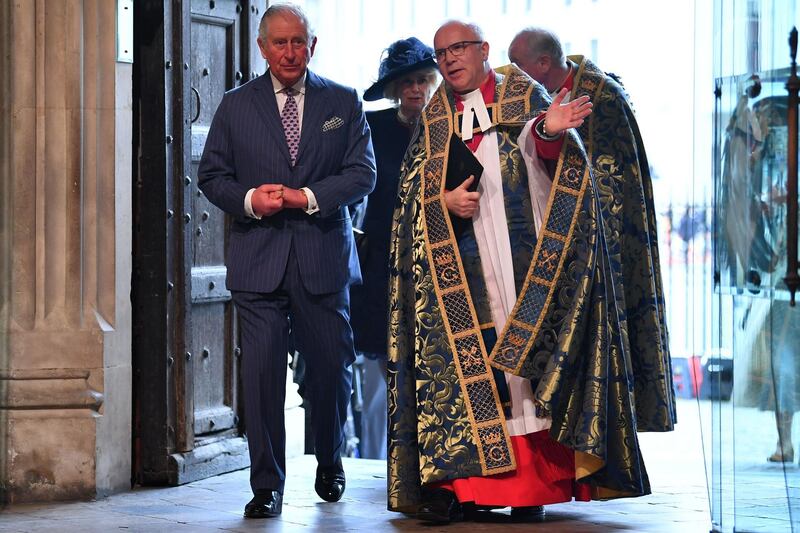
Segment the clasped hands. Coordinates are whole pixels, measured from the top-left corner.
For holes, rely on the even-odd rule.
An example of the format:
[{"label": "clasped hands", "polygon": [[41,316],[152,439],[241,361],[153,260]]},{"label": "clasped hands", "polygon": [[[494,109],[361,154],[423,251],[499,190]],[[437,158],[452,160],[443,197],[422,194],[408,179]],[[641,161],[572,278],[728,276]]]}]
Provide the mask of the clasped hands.
[{"label": "clasped hands", "polygon": [[283,209],[292,208],[308,209],[308,200],[305,194],[302,190],[289,188],[281,184],[263,184],[254,191],[251,197],[251,203],[254,214],[261,216],[271,216],[277,213]]},{"label": "clasped hands", "polygon": [[[566,104],[562,104],[568,89],[561,89],[554,99],[546,112],[544,126],[548,135],[556,136],[567,129],[581,126],[584,120],[592,111],[592,104],[587,96],[582,96]],[[472,175],[467,180],[463,181],[459,186],[451,191],[445,190],[445,202],[449,211],[460,218],[468,219],[474,216],[478,208],[480,193],[476,191],[471,193],[468,189],[474,180]]]}]

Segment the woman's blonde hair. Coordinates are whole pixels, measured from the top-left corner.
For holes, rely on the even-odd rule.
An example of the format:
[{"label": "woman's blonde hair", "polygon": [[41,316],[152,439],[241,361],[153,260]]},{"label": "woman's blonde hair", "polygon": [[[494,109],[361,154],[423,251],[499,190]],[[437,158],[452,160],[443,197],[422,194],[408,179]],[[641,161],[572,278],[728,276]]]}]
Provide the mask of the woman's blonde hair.
[{"label": "woman's blonde hair", "polygon": [[384,88],[384,97],[393,101],[399,104],[402,91],[401,80],[407,77],[421,74],[425,77],[426,87],[425,93],[427,103],[438,84],[438,74],[437,69],[433,67],[429,67],[407,73],[394,80],[388,82]]}]

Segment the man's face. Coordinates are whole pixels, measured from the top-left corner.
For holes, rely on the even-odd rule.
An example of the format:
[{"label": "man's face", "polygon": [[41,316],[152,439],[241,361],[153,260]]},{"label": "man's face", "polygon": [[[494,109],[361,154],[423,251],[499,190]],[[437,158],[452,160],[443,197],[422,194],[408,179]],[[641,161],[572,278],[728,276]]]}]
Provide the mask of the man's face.
[{"label": "man's face", "polygon": [[[488,58],[489,46],[487,42],[480,42],[476,44],[469,44],[465,46],[461,55],[455,56],[448,49],[443,56],[437,58],[440,72],[448,84],[458,93],[465,93],[479,88],[486,77],[488,70],[486,62]],[[439,50],[446,49],[453,44],[466,41],[480,41],[479,37],[468,27],[457,23],[449,23],[441,27],[437,32],[434,38],[434,49]]]},{"label": "man's face", "polygon": [[257,41],[263,58],[267,60],[271,73],[285,86],[292,86],[300,79],[305,72],[309,61],[313,55],[316,42],[316,37],[309,44],[307,29],[299,19],[291,14],[278,14],[267,20],[267,33],[264,39],[258,37]]},{"label": "man's face", "polygon": [[509,48],[509,60],[514,63],[522,70],[538,82],[544,84],[549,67],[549,61],[543,61],[547,58],[536,58],[531,56],[525,48],[526,48],[522,39],[515,39],[511,44]]}]

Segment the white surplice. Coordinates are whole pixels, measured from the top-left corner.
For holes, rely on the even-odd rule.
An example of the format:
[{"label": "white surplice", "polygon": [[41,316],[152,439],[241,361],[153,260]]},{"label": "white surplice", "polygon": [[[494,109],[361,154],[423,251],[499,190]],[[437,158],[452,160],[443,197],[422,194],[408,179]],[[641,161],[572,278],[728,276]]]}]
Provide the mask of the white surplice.
[{"label": "white surplice", "polygon": [[[485,131],[475,155],[484,169],[478,189],[481,194],[478,211],[472,219],[493,320],[497,333],[501,333],[517,299],[514,277],[510,240],[504,202],[497,135],[496,130],[492,128]],[[537,156],[534,139],[531,134],[532,120],[524,127],[517,141],[527,168],[529,189],[537,235],[546,209],[552,183],[546,169]],[[551,419],[537,417],[529,380],[506,373],[506,378],[511,398],[511,414],[507,419],[507,427],[512,436],[528,434],[550,428]]]}]

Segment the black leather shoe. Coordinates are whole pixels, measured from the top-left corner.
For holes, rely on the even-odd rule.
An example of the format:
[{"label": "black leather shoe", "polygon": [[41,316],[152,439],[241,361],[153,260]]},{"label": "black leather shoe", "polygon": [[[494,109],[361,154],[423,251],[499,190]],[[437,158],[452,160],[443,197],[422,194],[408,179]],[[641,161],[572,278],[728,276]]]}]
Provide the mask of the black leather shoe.
[{"label": "black leather shoe", "polygon": [[346,481],[341,459],[334,466],[328,467],[318,466],[316,471],[315,490],[322,499],[329,502],[336,502],[340,500],[345,490]]},{"label": "black leather shoe", "polygon": [[542,522],[545,518],[545,511],[544,506],[529,506],[527,507],[512,507],[511,512],[511,517],[513,522]]},{"label": "black leather shoe", "polygon": [[274,489],[256,493],[249,503],[245,506],[244,513],[244,518],[268,518],[280,516],[282,509],[282,494]]},{"label": "black leather shoe", "polygon": [[446,524],[455,521],[462,520],[464,516],[462,507],[453,492],[445,489],[423,489],[422,494],[422,498],[423,502],[417,510],[416,517],[421,520],[439,524]]}]

